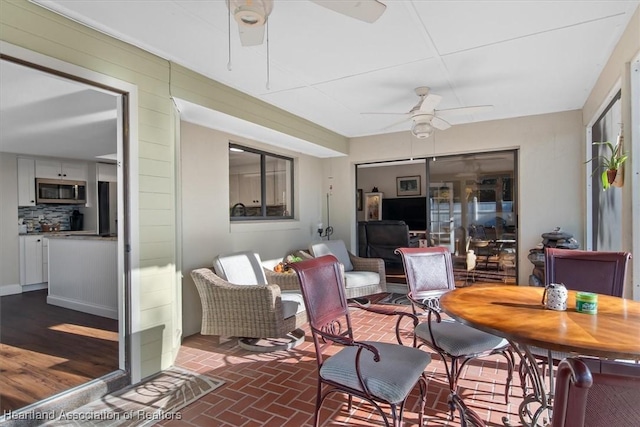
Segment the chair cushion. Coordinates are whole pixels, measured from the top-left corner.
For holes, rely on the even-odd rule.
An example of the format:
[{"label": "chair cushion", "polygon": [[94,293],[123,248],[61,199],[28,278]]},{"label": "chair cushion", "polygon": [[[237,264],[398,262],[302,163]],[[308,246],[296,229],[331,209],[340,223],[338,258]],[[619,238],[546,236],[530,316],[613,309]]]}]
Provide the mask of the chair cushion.
[{"label": "chair cushion", "polygon": [[[531,346],[530,345],[529,349],[533,355],[539,358],[545,358],[545,362],[548,357],[549,350],[537,347]],[[574,354],[563,352],[555,351],[551,351],[552,360],[559,361],[565,358],[573,355]]]},{"label": "chair cushion", "polygon": [[353,270],[353,266],[348,252],[346,246],[342,240],[336,240],[332,241],[325,241],[314,243],[310,246],[310,250],[314,257],[318,257],[326,255],[334,255],[343,266],[345,272]]},{"label": "chair cushion", "polygon": [[[447,319],[443,319],[440,323],[433,321],[431,323],[432,332],[437,345],[450,355],[455,357],[482,353],[503,347],[508,345],[508,341],[499,337],[473,328],[456,321]],[[431,339],[428,322],[421,322],[415,329],[415,334],[421,339],[428,343],[431,343]]]},{"label": "chair cushion", "polygon": [[238,252],[236,253],[220,255],[214,259],[213,265],[216,274],[228,282],[239,285],[263,285],[268,283],[258,254],[253,252]]},{"label": "chair cushion", "polygon": [[359,287],[372,285],[376,285],[380,283],[380,279],[379,274],[375,272],[365,271],[350,271],[344,273],[345,281],[345,288],[355,288]]},{"label": "chair cushion", "polygon": [[[392,403],[399,403],[405,398],[415,385],[419,377],[431,360],[430,354],[418,349],[394,344],[376,342],[366,342],[377,348],[380,354],[380,362],[374,362],[372,353],[366,350],[362,352],[360,369],[365,383],[369,390],[374,396]],[[345,347],[335,355],[327,359],[322,366],[319,373],[322,378],[362,391],[355,370],[355,362],[357,347]]]},{"label": "chair cushion", "polygon": [[281,292],[281,297],[283,310],[283,314],[284,320],[288,318],[305,311],[305,307],[302,295],[300,291],[286,290]]}]

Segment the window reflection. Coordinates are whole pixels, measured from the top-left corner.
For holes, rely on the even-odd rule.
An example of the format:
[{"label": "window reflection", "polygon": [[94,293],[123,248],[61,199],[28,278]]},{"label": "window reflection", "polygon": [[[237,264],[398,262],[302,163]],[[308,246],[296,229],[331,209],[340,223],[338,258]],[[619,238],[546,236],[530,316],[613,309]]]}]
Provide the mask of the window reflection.
[{"label": "window reflection", "polygon": [[229,195],[230,217],[232,221],[272,218],[293,218],[292,179],[293,163],[292,159],[268,153],[235,144],[230,144],[229,155]]}]

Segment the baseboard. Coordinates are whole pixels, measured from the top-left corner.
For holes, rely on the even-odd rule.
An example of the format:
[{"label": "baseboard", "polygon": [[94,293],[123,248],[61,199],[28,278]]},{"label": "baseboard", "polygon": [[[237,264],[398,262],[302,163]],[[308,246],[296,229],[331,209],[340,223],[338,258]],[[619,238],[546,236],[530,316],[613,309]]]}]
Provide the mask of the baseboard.
[{"label": "baseboard", "polygon": [[3,296],[13,295],[22,293],[23,290],[21,285],[19,284],[9,284],[11,285],[6,285],[0,286],[0,297]]},{"label": "baseboard", "polygon": [[62,297],[49,295],[47,298],[47,303],[53,305],[90,314],[114,319],[118,319],[118,314],[116,309],[111,308],[74,300],[67,299]]}]

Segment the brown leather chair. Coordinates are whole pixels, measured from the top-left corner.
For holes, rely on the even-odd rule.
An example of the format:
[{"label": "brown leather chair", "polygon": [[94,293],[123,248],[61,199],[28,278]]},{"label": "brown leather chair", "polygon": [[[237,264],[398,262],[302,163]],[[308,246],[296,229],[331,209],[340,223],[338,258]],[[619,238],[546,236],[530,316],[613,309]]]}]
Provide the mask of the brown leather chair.
[{"label": "brown leather chair", "polygon": [[359,256],[369,258],[380,258],[384,260],[386,273],[402,274],[402,261],[399,255],[394,252],[398,247],[418,247],[419,241],[417,238],[411,238],[409,234],[409,227],[404,221],[398,220],[383,220],[379,221],[362,221],[358,223],[358,244]]},{"label": "brown leather chair", "polygon": [[569,289],[614,296],[623,297],[623,290],[628,261],[632,258],[629,252],[610,252],[574,250],[554,248],[545,248],[545,283],[562,283]]},{"label": "brown leather chair", "polygon": [[640,425],[640,364],[633,364],[602,360],[581,358],[565,358],[558,366],[557,383],[555,388],[552,427],[595,427],[636,426]]},{"label": "brown leather chair", "polygon": [[[332,255],[326,255],[290,265],[298,275],[315,347],[318,378],[314,426],[319,425],[320,409],[326,397],[334,393],[348,395],[348,409],[351,410],[353,395],[372,404],[382,417],[385,425],[389,426],[387,415],[379,403],[390,404],[393,426],[401,426],[406,399],[417,384],[420,390],[419,425],[423,425],[423,415],[426,401],[427,381],[424,371],[431,360],[430,355],[416,348],[390,343],[354,340],[349,309],[343,284],[342,269],[337,259]],[[383,314],[396,315],[412,318],[415,326],[418,322],[417,317],[407,312],[365,309]],[[327,350],[333,343],[343,347],[337,352]],[[401,345],[399,321],[396,327],[396,336]]]}]

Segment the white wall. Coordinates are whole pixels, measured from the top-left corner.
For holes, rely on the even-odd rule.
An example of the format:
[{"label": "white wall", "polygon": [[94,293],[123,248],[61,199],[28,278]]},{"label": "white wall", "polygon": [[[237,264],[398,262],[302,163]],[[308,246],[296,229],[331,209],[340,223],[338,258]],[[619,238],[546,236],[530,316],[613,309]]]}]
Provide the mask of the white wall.
[{"label": "white wall", "polygon": [[[624,168],[624,186],[620,188],[612,188],[606,191],[615,191],[621,193],[623,210],[621,225],[621,232],[622,250],[631,252],[635,255],[628,270],[627,280],[625,288],[625,297],[640,300],[640,237],[640,213],[638,209],[640,202],[638,184],[640,184],[640,164],[637,160],[640,156],[640,140],[638,140],[639,131],[636,124],[635,139],[632,130],[633,123],[640,123],[640,111],[632,112],[631,107],[632,102],[630,84],[630,79],[639,77],[631,77],[630,63],[640,55],[640,6],[633,16],[609,59],[606,63],[583,108],[583,126],[589,126],[597,119],[603,106],[609,103],[613,90],[618,87],[622,89],[622,122],[624,126],[624,149],[630,153],[630,157]],[[582,158],[586,158],[587,142],[583,141]],[[585,202],[584,215],[586,216],[589,208]],[[589,174],[585,173],[584,180],[586,181]],[[631,114],[635,114],[633,121]]]},{"label": "white wall", "polygon": [[16,155],[0,152],[0,295],[3,295],[2,287],[12,288],[19,287],[19,248],[18,225],[17,226],[18,214],[17,177],[17,160]]},{"label": "white wall", "polygon": [[[435,156],[462,153],[509,149],[519,149],[518,198],[520,215],[519,220],[519,283],[526,284],[533,268],[527,257],[529,250],[542,241],[541,234],[550,231],[557,226],[574,235],[579,242],[583,243],[584,218],[582,208],[584,204],[582,152],[583,133],[581,111],[559,113],[454,126],[446,131],[436,133]],[[406,132],[351,139],[351,153],[344,166],[348,176],[344,186],[350,188],[342,203],[350,202],[355,191],[355,164],[385,160],[433,156],[434,151],[432,138],[422,142],[414,142],[411,148]],[[355,243],[355,217],[344,213],[334,218],[339,227],[351,227],[352,248]]]},{"label": "white wall", "polygon": [[[323,196],[321,181],[317,179],[322,173],[323,160],[285,150],[186,122],[181,122],[182,197],[183,263],[183,329],[185,337],[200,331],[201,309],[200,300],[189,272],[197,268],[211,266],[214,258],[217,254],[248,250],[256,251],[263,260],[282,258],[291,250],[307,248],[312,240],[317,238],[316,225],[320,217]],[[279,221],[264,221],[231,225],[229,218],[229,184],[228,145],[230,140],[245,145],[294,158],[295,170],[295,220]]]},{"label": "white wall", "polygon": [[[420,196],[426,196],[426,167],[424,162],[417,164],[409,164],[393,166],[384,166],[384,163],[379,167],[363,168],[359,168],[358,173],[358,188],[361,188],[365,194],[372,191],[373,187],[377,187],[379,191],[383,193],[383,200],[389,198],[398,198],[397,193],[396,178],[400,176],[420,176]],[[363,210],[357,212],[357,220],[362,222],[365,218],[364,203]]]}]

